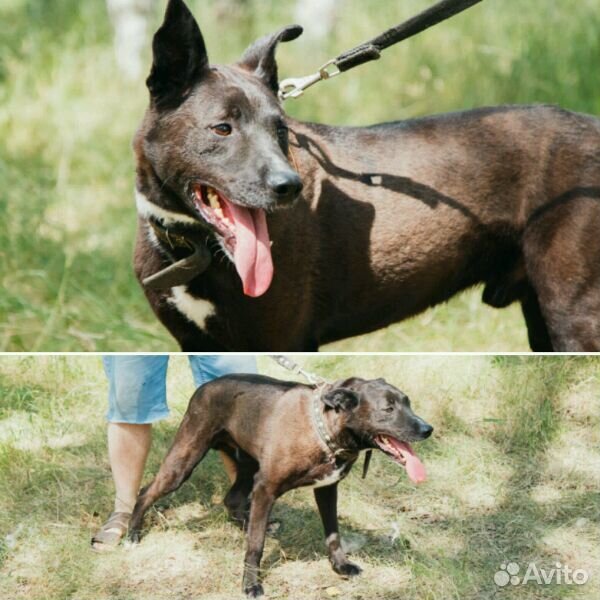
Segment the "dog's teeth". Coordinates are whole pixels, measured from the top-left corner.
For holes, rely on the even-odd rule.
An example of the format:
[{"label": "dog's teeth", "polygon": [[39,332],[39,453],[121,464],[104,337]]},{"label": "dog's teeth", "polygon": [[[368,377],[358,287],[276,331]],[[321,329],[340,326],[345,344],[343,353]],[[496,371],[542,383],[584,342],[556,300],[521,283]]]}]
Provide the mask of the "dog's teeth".
[{"label": "dog's teeth", "polygon": [[221,207],[219,201],[218,196],[215,191],[211,188],[209,188],[207,192],[207,196],[210,204],[213,209],[217,209]]}]

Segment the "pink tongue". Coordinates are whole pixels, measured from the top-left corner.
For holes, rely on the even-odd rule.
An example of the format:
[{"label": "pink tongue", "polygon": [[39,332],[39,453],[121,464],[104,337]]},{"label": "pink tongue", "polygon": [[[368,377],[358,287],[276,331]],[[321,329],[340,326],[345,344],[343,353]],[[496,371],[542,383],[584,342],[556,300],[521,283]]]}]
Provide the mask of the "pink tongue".
[{"label": "pink tongue", "polygon": [[236,245],[234,253],[234,260],[237,271],[242,281],[244,293],[252,297],[257,297],[265,293],[269,287],[273,276],[273,267],[270,244],[265,212],[261,209],[249,209],[229,202],[228,205],[236,227]]},{"label": "pink tongue", "polygon": [[424,465],[415,454],[410,445],[404,442],[401,442],[394,440],[394,446],[399,450],[406,462],[405,466],[409,477],[416,484],[424,482],[427,477]]}]

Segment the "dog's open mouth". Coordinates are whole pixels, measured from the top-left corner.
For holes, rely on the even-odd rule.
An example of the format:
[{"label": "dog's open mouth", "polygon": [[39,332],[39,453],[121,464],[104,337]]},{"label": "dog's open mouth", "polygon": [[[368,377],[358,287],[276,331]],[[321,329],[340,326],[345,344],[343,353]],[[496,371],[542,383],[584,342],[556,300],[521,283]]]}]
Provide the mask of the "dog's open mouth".
[{"label": "dog's open mouth", "polygon": [[427,477],[424,465],[416,455],[409,444],[387,435],[380,434],[375,436],[374,440],[381,450],[399,464],[405,467],[409,478],[415,483],[420,483],[426,480]]},{"label": "dog's open mouth", "polygon": [[273,265],[271,253],[271,244],[268,231],[265,211],[261,209],[245,207],[231,201],[215,188],[197,183],[194,187],[194,203],[201,216],[213,227],[222,240],[222,244],[232,259],[242,281],[244,293],[252,297],[257,297],[265,293],[271,284],[273,273]]}]

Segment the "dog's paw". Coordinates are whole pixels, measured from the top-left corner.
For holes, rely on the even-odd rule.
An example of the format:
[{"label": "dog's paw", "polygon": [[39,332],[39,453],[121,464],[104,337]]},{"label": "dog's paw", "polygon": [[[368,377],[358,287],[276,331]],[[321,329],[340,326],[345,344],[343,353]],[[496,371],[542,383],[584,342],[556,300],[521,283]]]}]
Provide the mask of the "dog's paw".
[{"label": "dog's paw", "polygon": [[133,544],[139,544],[141,539],[141,531],[139,530],[130,530],[127,537],[128,541]]},{"label": "dog's paw", "polygon": [[333,566],[336,573],[346,577],[354,577],[359,575],[363,571],[359,566],[355,564],[350,562],[345,563]]},{"label": "dog's paw", "polygon": [[264,595],[264,590],[262,585],[258,583],[253,585],[246,587],[244,591],[247,597],[252,598],[256,598],[260,597]]}]

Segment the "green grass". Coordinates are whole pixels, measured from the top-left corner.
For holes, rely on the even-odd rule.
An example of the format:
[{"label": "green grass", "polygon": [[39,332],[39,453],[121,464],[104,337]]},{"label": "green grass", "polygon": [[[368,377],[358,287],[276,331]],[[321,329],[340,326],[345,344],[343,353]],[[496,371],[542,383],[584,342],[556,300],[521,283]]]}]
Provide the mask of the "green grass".
[{"label": "green grass", "polygon": [[[154,318],[132,276],[130,264],[135,224],[131,138],[146,105],[146,92],[142,80],[132,84],[120,79],[113,60],[110,29],[102,0],[66,0],[5,0],[0,7],[0,232],[0,350],[169,350],[177,347]],[[311,90],[300,100],[285,105],[293,116],[316,121],[356,125],[490,104],[526,102],[553,102],[574,110],[600,114],[600,13],[597,0],[566,0],[549,3],[542,0],[487,0],[481,6],[385,52],[383,58]],[[415,319],[366,336],[330,345],[332,350],[527,350],[526,335],[518,307],[498,312],[480,305],[480,290],[470,291]],[[346,0],[334,34],[323,46],[301,40],[281,47],[279,55],[281,76],[304,75],[329,58],[423,8],[429,1]],[[292,2],[248,1],[245,8],[223,10],[223,0],[191,1],[203,29],[213,62],[234,61],[250,40],[293,20]]]},{"label": "green grass", "polygon": [[[277,502],[274,514],[284,522],[280,531],[266,543],[264,581],[271,598],[408,600],[594,598],[600,595],[600,417],[597,410],[600,358],[412,356],[321,357],[299,358],[305,367],[331,379],[357,374],[367,377],[384,376],[409,394],[416,412],[435,425],[434,436],[416,447],[430,474],[427,482],[416,489],[401,468],[376,452],[366,482],[356,468],[340,486],[341,532],[354,549],[351,557],[365,568],[362,577],[350,582],[332,573],[325,556],[321,528],[310,490],[295,490]],[[228,522],[221,502],[228,484],[217,457],[211,452],[180,491],[161,501],[147,520],[149,531],[139,548],[122,548],[110,555],[96,555],[89,550],[89,538],[110,510],[113,492],[106,453],[104,421],[106,387],[99,357],[4,357],[0,359],[0,583],[3,598],[37,600],[231,599],[239,596],[244,547],[244,536]],[[558,561],[591,572],[586,586],[528,585],[499,590],[493,583],[494,574],[505,560],[549,569]],[[154,474],[169,445],[193,388],[185,357],[174,356],[167,385],[173,415],[155,428],[155,438],[145,480]],[[285,378],[288,374],[266,358],[259,358],[261,372]]]}]

